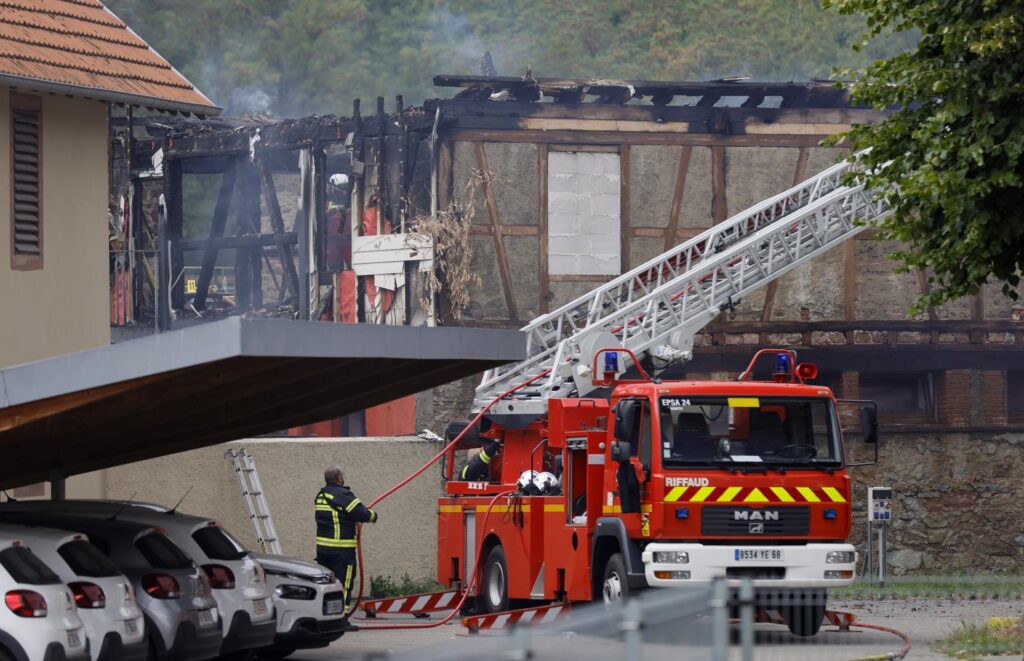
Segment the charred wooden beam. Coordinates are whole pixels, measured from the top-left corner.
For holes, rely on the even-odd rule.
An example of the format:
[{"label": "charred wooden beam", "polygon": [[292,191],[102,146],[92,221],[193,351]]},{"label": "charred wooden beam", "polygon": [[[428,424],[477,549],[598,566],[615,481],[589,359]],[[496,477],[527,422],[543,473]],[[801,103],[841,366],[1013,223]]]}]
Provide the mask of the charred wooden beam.
[{"label": "charred wooden beam", "polygon": [[210,226],[209,242],[205,249],[193,305],[198,310],[205,310],[207,294],[214,267],[220,248],[214,241],[222,238],[226,224],[237,176],[236,159],[230,159],[223,173],[219,192]]},{"label": "charred wooden beam", "polygon": [[299,299],[300,285],[293,254],[290,245],[284,241],[285,229],[282,212],[280,207],[272,174],[262,161],[258,161],[257,165],[263,185],[263,194],[268,206],[268,210],[274,233],[275,244],[281,259],[283,274],[283,280],[278,303],[283,303],[290,287],[297,305]]}]

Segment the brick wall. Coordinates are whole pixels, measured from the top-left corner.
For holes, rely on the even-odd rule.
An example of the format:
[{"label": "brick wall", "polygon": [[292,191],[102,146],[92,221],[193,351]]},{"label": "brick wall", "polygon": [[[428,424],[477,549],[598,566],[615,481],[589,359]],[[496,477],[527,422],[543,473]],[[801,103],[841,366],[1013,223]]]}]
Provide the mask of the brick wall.
[{"label": "brick wall", "polygon": [[982,381],[982,407],[985,423],[993,425],[1003,425],[1008,423],[1007,396],[1007,376],[1005,371],[983,371],[981,375]]},{"label": "brick wall", "polygon": [[955,427],[968,427],[971,422],[971,393],[972,387],[970,370],[947,370],[937,378],[937,403],[939,411],[939,418],[942,423]]}]

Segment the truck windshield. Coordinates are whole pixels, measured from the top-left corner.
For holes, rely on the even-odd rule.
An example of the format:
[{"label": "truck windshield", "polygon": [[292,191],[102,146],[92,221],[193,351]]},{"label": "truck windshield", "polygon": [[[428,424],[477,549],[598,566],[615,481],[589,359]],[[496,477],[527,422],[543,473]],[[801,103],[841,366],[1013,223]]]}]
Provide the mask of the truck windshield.
[{"label": "truck windshield", "polygon": [[663,396],[660,400],[662,462],[665,467],[736,464],[783,464],[787,466],[839,466],[841,461],[840,447],[834,408],[827,398],[696,396]]}]

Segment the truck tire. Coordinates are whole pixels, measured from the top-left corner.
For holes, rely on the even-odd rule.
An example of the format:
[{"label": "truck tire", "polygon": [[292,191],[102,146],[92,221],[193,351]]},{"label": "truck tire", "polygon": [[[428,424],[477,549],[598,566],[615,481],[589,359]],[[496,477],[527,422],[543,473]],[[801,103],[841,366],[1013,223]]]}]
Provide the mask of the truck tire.
[{"label": "truck tire", "polygon": [[630,592],[625,562],[622,553],[613,553],[605,564],[602,586],[602,597],[605,604],[615,603],[629,597]]},{"label": "truck tire", "polygon": [[791,633],[796,636],[803,637],[809,637],[817,634],[824,620],[826,605],[824,601],[813,600],[811,604],[789,605],[783,609],[784,618]]},{"label": "truck tire", "polygon": [[482,584],[480,592],[483,609],[487,612],[491,613],[508,610],[509,606],[508,585],[508,572],[506,556],[502,546],[497,544],[490,552],[485,563],[482,578]]}]

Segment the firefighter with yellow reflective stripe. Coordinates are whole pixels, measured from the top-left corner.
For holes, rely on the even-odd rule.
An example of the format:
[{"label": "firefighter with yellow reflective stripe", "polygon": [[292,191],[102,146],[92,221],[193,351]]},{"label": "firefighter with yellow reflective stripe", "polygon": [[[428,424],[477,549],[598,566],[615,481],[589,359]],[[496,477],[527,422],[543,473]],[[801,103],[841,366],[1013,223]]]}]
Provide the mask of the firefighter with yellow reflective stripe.
[{"label": "firefighter with yellow reflective stripe", "polygon": [[481,481],[489,478],[489,467],[491,462],[497,455],[500,445],[495,441],[490,441],[473,456],[470,449],[470,458],[468,463],[462,470],[460,474],[461,479],[467,481]]},{"label": "firefighter with yellow reflective stripe", "polygon": [[[315,497],[315,506],[317,563],[331,570],[343,584],[345,592],[345,605],[348,610],[356,570],[356,551],[359,523],[375,523],[378,519],[377,513],[366,507],[344,483],[344,474],[339,466],[330,466],[324,473],[325,485]],[[351,625],[349,630],[358,630]]]}]

